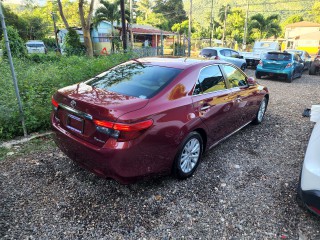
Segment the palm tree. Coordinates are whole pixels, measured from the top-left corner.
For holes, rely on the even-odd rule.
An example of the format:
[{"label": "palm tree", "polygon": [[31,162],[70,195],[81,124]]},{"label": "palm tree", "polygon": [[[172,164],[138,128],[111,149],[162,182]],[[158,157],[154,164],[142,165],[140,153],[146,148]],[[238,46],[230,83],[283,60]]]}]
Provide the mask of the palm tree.
[{"label": "palm tree", "polygon": [[280,35],[282,30],[279,24],[280,16],[276,14],[271,15],[266,18],[261,14],[260,13],[251,17],[250,28],[252,30],[254,29],[259,32],[259,39],[271,37],[272,36],[276,36]]},{"label": "palm tree", "polygon": [[224,45],[225,36],[226,28],[226,22],[228,14],[232,13],[231,12],[230,9],[231,7],[228,3],[225,7],[224,4],[219,10],[219,11],[218,15],[221,22],[223,22],[223,27],[224,25],[223,29],[222,44]]},{"label": "palm tree", "polygon": [[[100,3],[102,6],[97,9],[94,18],[94,22],[95,28],[102,21],[104,20],[110,22],[112,27],[112,46],[111,51],[114,52],[114,45],[115,41],[114,36],[114,23],[119,23],[121,18],[120,4],[120,0],[116,0],[116,1],[112,3],[108,1],[104,0],[101,0]],[[129,23],[130,20],[128,11],[126,11],[126,19]]]}]

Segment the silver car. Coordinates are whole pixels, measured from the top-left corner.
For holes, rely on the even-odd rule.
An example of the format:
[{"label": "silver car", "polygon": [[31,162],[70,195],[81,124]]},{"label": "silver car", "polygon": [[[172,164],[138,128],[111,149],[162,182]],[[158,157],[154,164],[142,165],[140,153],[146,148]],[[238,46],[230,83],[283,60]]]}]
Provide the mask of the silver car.
[{"label": "silver car", "polygon": [[218,47],[208,47],[202,49],[199,55],[199,57],[209,58],[210,59],[223,60],[227,62],[231,63],[242,69],[243,71],[246,69],[247,65],[245,59],[235,50],[230,48]]}]

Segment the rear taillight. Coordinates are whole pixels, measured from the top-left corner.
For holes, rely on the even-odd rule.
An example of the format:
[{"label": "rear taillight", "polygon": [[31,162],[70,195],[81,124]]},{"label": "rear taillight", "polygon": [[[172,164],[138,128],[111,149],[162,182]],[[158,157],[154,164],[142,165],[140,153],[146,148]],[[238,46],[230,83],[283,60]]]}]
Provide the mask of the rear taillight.
[{"label": "rear taillight", "polygon": [[263,62],[260,60],[258,64],[258,65],[263,66]]},{"label": "rear taillight", "polygon": [[93,120],[93,121],[97,127],[97,131],[101,132],[110,136],[117,139],[119,141],[128,141],[136,138],[142,134],[142,132],[152,126],[153,122],[154,121],[150,119],[148,120],[131,124],[115,123],[107,121],[97,120]]},{"label": "rear taillight", "polygon": [[52,96],[52,99],[51,100],[54,110],[57,110],[59,105],[57,101],[56,102]]},{"label": "rear taillight", "polygon": [[285,68],[290,68],[292,65],[292,63],[288,63]]},{"label": "rear taillight", "polygon": [[219,56],[215,56],[214,59],[215,60],[220,60]]}]

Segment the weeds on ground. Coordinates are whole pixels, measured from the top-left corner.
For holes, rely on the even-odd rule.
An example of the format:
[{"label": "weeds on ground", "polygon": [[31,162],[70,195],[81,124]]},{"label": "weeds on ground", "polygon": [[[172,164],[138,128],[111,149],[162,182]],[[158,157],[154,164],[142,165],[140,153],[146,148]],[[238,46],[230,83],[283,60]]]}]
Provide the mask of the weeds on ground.
[{"label": "weeds on ground", "polygon": [[[80,82],[88,79],[118,64],[127,60],[131,57],[129,54],[114,54],[114,55],[92,58],[88,58],[84,56],[69,56],[71,57],[51,55],[32,56],[22,59],[14,59],[14,63],[25,117],[26,126],[29,133],[46,130],[50,128],[51,99],[52,94],[60,88]],[[10,69],[8,61],[2,59],[0,62],[1,66],[0,71],[0,139],[4,140],[11,139],[18,136],[22,136],[23,134],[17,100],[14,88]]]}]

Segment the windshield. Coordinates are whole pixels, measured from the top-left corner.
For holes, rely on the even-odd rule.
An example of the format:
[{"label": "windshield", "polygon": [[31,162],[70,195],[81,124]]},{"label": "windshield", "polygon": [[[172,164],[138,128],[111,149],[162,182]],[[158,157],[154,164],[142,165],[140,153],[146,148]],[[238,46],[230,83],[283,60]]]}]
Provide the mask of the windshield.
[{"label": "windshield", "polygon": [[30,43],[26,44],[28,46],[26,47],[39,48],[44,47],[44,45],[40,43]]},{"label": "windshield", "polygon": [[150,98],[160,91],[178,75],[182,70],[180,69],[170,68],[151,65],[147,65],[140,63],[130,63],[126,64],[123,64],[111,69],[104,73],[103,77],[98,77],[85,83],[89,85],[97,88],[114,92],[129,96],[132,96],[142,98]]},{"label": "windshield", "polygon": [[268,53],[265,55],[265,59],[269,60],[282,61],[290,61],[292,57],[292,55],[287,53]]}]

